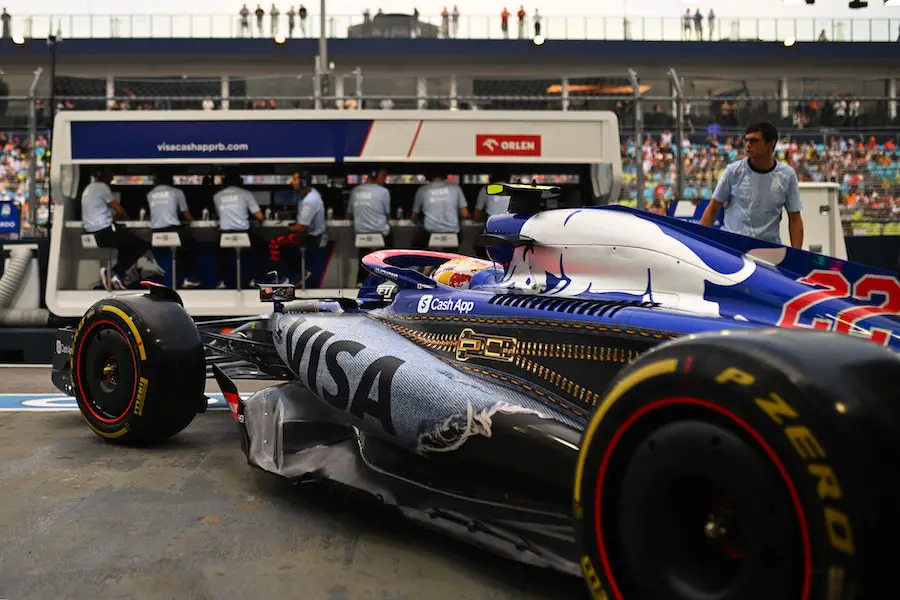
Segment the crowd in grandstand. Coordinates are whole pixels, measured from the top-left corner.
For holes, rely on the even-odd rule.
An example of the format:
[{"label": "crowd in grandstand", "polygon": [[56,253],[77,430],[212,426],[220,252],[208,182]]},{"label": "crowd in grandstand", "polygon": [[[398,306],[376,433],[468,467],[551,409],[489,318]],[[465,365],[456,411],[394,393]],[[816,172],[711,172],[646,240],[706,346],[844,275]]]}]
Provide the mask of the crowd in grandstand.
[{"label": "crowd in grandstand", "polygon": [[[818,142],[782,140],[776,145],[776,158],[794,167],[801,182],[831,182],[840,184],[842,210],[847,221],[892,222],[900,212],[900,153],[897,140],[889,138],[880,143],[873,135],[867,138],[833,137]],[[645,183],[644,196],[647,208],[655,212],[664,213],[668,202],[676,199],[678,192],[678,165],[673,133],[667,130],[660,135],[646,138],[641,153],[636,151],[634,138],[627,138],[622,147],[623,171],[623,203],[635,204],[638,198],[637,170],[642,168]],[[710,198],[726,166],[742,155],[741,137],[726,137],[722,140],[711,134],[706,142],[693,142],[685,138],[682,147],[684,166],[684,197],[699,202]]]},{"label": "crowd in grandstand", "polygon": [[[20,207],[23,216],[28,213],[30,207],[29,200],[29,171],[31,155],[27,135],[20,133],[6,133],[0,132],[0,201],[11,201]],[[49,176],[49,159],[50,153],[47,137],[39,135],[35,146],[36,164],[36,193],[42,204],[47,202],[47,183]]]}]

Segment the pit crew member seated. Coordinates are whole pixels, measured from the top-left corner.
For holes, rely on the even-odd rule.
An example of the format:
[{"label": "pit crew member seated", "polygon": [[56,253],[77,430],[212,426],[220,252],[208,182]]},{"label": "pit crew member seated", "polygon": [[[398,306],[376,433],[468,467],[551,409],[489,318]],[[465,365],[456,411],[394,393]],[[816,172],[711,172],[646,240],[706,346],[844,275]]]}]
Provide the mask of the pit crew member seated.
[{"label": "pit crew member seated", "polygon": [[105,266],[100,269],[101,283],[106,290],[126,289],[121,277],[151,248],[149,242],[127,231],[123,225],[114,223],[114,215],[127,220],[128,215],[120,204],[114,197],[108,182],[111,174],[106,169],[93,172],[91,182],[84,188],[81,197],[83,232],[93,234],[98,246],[104,248],[114,248],[117,252],[117,260],[110,270]]},{"label": "pit crew member seated", "polygon": [[287,253],[295,273],[301,273],[304,265],[300,255],[301,251],[306,253],[307,269],[302,275],[303,280],[308,280],[312,273],[308,268],[310,253],[320,248],[322,238],[326,230],[326,219],[324,202],[320,194],[312,185],[312,176],[308,171],[293,173],[292,186],[300,197],[298,204],[296,222],[288,227],[291,237],[297,238],[297,244]]},{"label": "pit crew member seated", "polygon": [[[184,192],[173,185],[173,178],[171,173],[163,171],[156,178],[157,185],[147,193],[147,200],[150,211],[150,224],[152,232],[177,232],[181,240],[181,247],[171,249],[177,253],[177,259],[181,261],[186,275],[183,280],[183,288],[196,288],[200,286],[200,282],[196,278],[196,245],[189,225],[194,220],[188,208]],[[184,218],[186,224],[182,224],[180,216]]]},{"label": "pit crew member seated", "polygon": [[[460,218],[465,219],[469,217],[467,201],[463,192],[458,184],[445,181],[440,174],[436,173],[432,176],[432,181],[419,188],[416,192],[411,217],[412,222],[417,222],[419,217],[422,217],[422,228],[416,232],[413,244],[415,248],[423,249],[428,247],[431,234],[436,233],[454,233],[459,235],[460,227]],[[441,248],[448,251],[458,250],[459,244],[454,248]]]},{"label": "pit crew member seated", "polygon": [[770,122],[761,122],[748,127],[745,132],[745,140],[748,158],[733,162],[727,166],[700,221],[703,225],[712,226],[721,208],[725,206],[723,230],[782,245],[780,227],[783,212],[787,211],[790,240],[792,248],[802,248],[804,235],[802,215],[802,205],[796,172],[788,165],[775,160],[774,153],[779,131]]},{"label": "pit crew member seated", "polygon": [[[372,171],[370,180],[355,187],[351,192],[347,212],[348,218],[352,220],[356,234],[376,233],[383,235],[386,249],[392,247],[392,241],[391,230],[388,219],[391,211],[391,196],[389,191],[384,185],[387,172],[383,168]],[[369,273],[360,266],[357,275],[357,286],[361,286]],[[373,248],[357,248],[357,257],[360,261],[363,256],[371,252]]]},{"label": "pit crew member seated", "polygon": [[[251,244],[251,267],[248,271],[255,276],[260,272],[260,263],[265,259],[266,248],[265,240],[259,228],[251,228],[250,216],[260,223],[264,221],[264,216],[253,194],[240,186],[242,182],[240,175],[234,172],[226,174],[224,182],[226,186],[212,197],[219,222],[219,230],[223,233],[248,233]],[[217,241],[215,254],[217,289],[225,289],[224,279],[228,262],[229,248],[221,248]],[[256,281],[254,277],[249,280],[249,286],[253,287]],[[242,271],[246,271],[242,265]]]}]

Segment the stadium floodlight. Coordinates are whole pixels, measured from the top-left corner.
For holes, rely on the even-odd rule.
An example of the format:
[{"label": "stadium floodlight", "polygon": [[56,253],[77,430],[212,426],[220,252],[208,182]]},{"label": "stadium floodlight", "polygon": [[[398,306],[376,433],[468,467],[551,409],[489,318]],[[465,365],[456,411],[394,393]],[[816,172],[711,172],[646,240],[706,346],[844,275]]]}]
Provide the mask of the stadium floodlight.
[{"label": "stadium floodlight", "polygon": [[25,42],[24,36],[20,34],[15,34],[13,35],[12,36],[12,40],[15,44],[19,45],[23,45]]},{"label": "stadium floodlight", "polygon": [[533,39],[533,43],[538,46],[542,45],[545,41],[544,37],[540,35],[536,35]]},{"label": "stadium floodlight", "polygon": [[286,36],[282,33],[278,33],[280,34],[275,35],[274,39],[275,43],[280,44],[284,44],[286,40]]},{"label": "stadium floodlight", "polygon": [[796,43],[796,39],[793,37],[788,37],[783,42],[784,46],[788,47],[792,46]]}]

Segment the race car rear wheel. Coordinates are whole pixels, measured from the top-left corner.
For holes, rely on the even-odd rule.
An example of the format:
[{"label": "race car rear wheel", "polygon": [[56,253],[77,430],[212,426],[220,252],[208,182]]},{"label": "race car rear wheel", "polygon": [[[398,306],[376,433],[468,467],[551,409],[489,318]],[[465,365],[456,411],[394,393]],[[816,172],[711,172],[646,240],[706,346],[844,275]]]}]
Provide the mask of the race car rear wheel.
[{"label": "race car rear wheel", "polygon": [[191,318],[178,303],[146,295],[103,299],[86,312],[74,334],[71,359],[73,390],[79,409],[91,429],[99,436],[109,441],[124,444],[150,444],[164,440],[182,431],[205,406],[205,356],[198,331]]},{"label": "race car rear wheel", "polygon": [[593,597],[609,600],[677,600],[766,598],[773,600],[819,600],[867,597],[890,585],[890,548],[900,532],[900,471],[893,458],[899,449],[900,410],[883,392],[900,386],[900,359],[874,343],[834,334],[780,330],[696,336],[664,344],[648,352],[620,373],[601,399],[585,431],[576,468],[573,511],[585,578]]}]

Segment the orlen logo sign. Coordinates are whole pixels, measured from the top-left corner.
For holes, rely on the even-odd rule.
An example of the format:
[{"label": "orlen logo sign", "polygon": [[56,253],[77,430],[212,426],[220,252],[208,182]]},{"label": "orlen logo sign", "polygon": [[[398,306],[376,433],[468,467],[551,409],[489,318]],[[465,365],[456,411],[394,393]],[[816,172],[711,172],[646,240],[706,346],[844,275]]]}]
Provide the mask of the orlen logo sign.
[{"label": "orlen logo sign", "polygon": [[541,135],[497,135],[477,134],[476,139],[476,156],[541,156],[542,152]]}]

